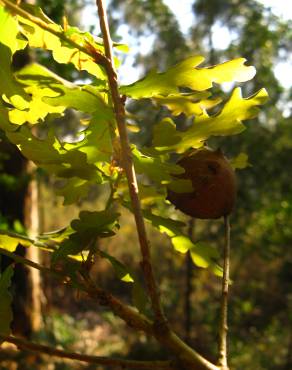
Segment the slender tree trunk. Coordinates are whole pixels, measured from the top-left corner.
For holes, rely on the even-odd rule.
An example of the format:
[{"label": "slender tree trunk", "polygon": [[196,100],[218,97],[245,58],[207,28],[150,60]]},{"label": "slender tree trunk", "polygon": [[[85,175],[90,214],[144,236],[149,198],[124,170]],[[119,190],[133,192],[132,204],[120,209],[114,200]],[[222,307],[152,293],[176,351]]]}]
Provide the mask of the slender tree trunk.
[{"label": "slender tree trunk", "polygon": [[[26,164],[26,172],[30,177],[30,181],[28,185],[24,201],[24,223],[28,233],[28,236],[33,238],[39,234],[39,211],[38,207],[39,199],[39,191],[37,179],[35,175],[35,166],[30,160]],[[42,295],[40,271],[34,269],[27,270],[28,276],[27,275],[29,289],[28,292],[28,301],[31,302],[30,309],[30,324],[32,332],[40,331],[42,319],[41,311]],[[32,262],[40,263],[40,257],[39,248],[32,247],[27,249],[25,254],[28,259],[34,261]]]},{"label": "slender tree trunk", "polygon": [[[193,265],[190,252],[189,250],[186,255],[185,262],[185,300],[184,304],[185,320],[185,340],[187,344],[190,344],[191,340],[192,320],[192,312],[191,301],[192,287]],[[191,240],[193,239],[194,227],[195,223],[193,218],[191,218],[189,222],[188,230],[188,234]]]}]

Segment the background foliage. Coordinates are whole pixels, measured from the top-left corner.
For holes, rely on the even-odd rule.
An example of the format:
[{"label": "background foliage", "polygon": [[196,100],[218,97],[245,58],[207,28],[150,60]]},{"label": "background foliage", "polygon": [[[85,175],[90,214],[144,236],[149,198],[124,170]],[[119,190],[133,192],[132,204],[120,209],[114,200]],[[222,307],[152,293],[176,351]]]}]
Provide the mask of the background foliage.
[{"label": "background foliage", "polygon": [[[283,88],[273,73],[273,66],[279,61],[286,58],[292,41],[288,23],[279,19],[256,1],[195,1],[193,5],[194,23],[187,34],[181,33],[178,21],[175,16],[164,2],[157,0],[143,2],[113,0],[110,5],[113,33],[119,35],[118,27],[122,24],[129,24],[132,35],[136,38],[154,33],[154,41],[151,52],[145,55],[143,51],[136,56],[135,64],[144,72],[154,67],[162,71],[195,52],[207,56],[207,61],[214,64],[240,56],[247,58],[250,65],[256,65],[258,76],[243,87],[245,96],[264,85],[268,88],[270,100],[259,118],[260,123],[250,120],[246,131],[239,136],[211,140],[210,145],[221,147],[230,157],[242,152],[248,153],[251,166],[238,173],[239,191],[237,207],[232,219],[232,295],[230,309],[231,352],[232,366],[242,368],[253,362],[255,369],[289,369],[291,365],[292,326],[291,307],[291,267],[292,217],[291,162],[292,140],[291,111],[288,104],[291,93]],[[192,280],[192,329],[190,341],[205,354],[212,357],[216,351],[213,335],[217,323],[219,308],[219,280],[206,271],[195,267]],[[183,332],[183,322],[177,319],[183,316],[184,306],[179,303],[179,293],[186,288],[182,272],[185,268],[184,257],[175,255],[169,245],[169,241],[158,233],[151,231],[155,263],[159,268],[159,278],[169,316],[179,332]],[[71,316],[78,320],[79,311],[91,312],[90,303],[82,299],[73,304],[66,298],[60,307],[60,299],[65,299],[63,290],[57,290],[50,296],[52,312],[46,324],[52,331],[52,340],[58,336],[64,344],[78,342],[78,333],[69,330],[68,317],[56,315],[56,309],[72,308]],[[138,146],[147,145],[155,134],[154,124],[170,115],[169,111],[161,107],[157,101],[131,101],[128,106],[132,120],[139,126],[140,131],[131,135]],[[66,225],[79,210],[71,206],[61,209],[60,199],[52,199],[51,178],[43,179],[43,206],[50,217],[44,216],[43,229],[48,230]],[[131,265],[138,261],[138,256],[128,250],[136,250],[129,215],[125,210],[122,220],[123,234],[104,241],[106,247]],[[195,227],[195,239],[216,246],[222,243],[222,224],[216,221],[204,222],[197,221]],[[218,24],[225,27],[236,36],[225,50],[216,50],[212,40],[213,27]],[[146,339],[142,337],[135,343],[125,332],[125,338],[118,342],[117,351],[147,357],[146,352],[140,353],[140,345]],[[57,123],[57,129],[62,136],[78,132],[75,110],[67,112],[67,119]],[[82,208],[93,209],[100,206],[107,195],[105,190],[93,189],[82,203]],[[104,269],[103,275],[97,274],[97,278],[121,294],[125,294],[125,287],[113,285],[113,274],[104,260],[99,267]],[[46,12],[57,22],[61,19],[65,4],[57,1],[44,4]],[[72,69],[49,64],[51,68],[67,79],[84,79],[90,77],[85,73],[77,74]],[[3,171],[0,179],[11,192],[17,190],[13,176]],[[171,117],[181,128],[188,127],[189,118],[179,114]],[[18,228],[17,220],[6,220],[4,213],[1,217],[1,228]],[[80,4],[70,3],[66,8],[73,17]],[[109,333],[103,328],[111,343],[116,333]],[[46,54],[39,54],[38,58],[45,64],[47,59]],[[80,326],[85,332],[89,323],[81,321]],[[158,349],[149,345],[149,356]],[[163,265],[159,262],[162,253],[166,258]],[[98,328],[99,320],[95,317],[93,321]],[[108,321],[117,319],[107,316]],[[67,197],[67,204],[73,200]],[[180,220],[187,221],[183,215]]]}]

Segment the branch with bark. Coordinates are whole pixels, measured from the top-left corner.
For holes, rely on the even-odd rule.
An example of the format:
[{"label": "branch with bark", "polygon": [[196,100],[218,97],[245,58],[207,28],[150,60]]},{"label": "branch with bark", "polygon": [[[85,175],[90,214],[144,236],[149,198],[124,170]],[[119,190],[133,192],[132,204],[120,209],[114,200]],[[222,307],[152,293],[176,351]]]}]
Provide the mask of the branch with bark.
[{"label": "branch with bark", "polygon": [[59,358],[63,358],[67,359],[76,360],[83,362],[94,364],[104,365],[117,368],[124,369],[129,369],[146,370],[150,368],[154,370],[175,370],[176,368],[172,361],[147,361],[129,360],[105,357],[101,356],[86,355],[73,352],[65,351],[48,346],[31,342],[23,339],[10,336],[0,336],[0,340],[16,345],[19,349],[34,352],[45,354],[51,356],[55,356]]},{"label": "branch with bark", "polygon": [[[103,66],[107,74],[110,94],[110,98],[115,115],[119,136],[119,144],[114,137],[114,146],[118,145],[121,156],[121,163],[127,178],[132,210],[134,215],[142,259],[141,263],[148,294],[150,298],[154,319],[153,321],[121,301],[110,293],[95,285],[89,275],[88,271],[80,269],[77,275],[78,277],[77,286],[84,291],[101,305],[106,306],[116,315],[122,319],[127,325],[136,330],[141,330],[153,337],[177,359],[176,363],[169,361],[148,361],[150,362],[114,359],[102,357],[85,355],[63,351],[43,345],[33,343],[14,337],[0,337],[2,339],[15,344],[20,348],[65,358],[69,358],[87,362],[119,367],[121,368],[154,369],[223,370],[227,369],[226,341],[227,333],[227,303],[229,272],[229,227],[227,228],[225,249],[221,320],[220,333],[220,345],[219,349],[220,355],[219,366],[214,365],[198,353],[176,335],[171,328],[164,314],[157,282],[155,276],[151,256],[151,248],[147,235],[139,197],[139,192],[127,130],[124,100],[120,95],[113,58],[112,45],[104,2],[103,0],[96,0],[102,34],[104,42],[105,56],[98,53],[94,50],[79,45],[65,36],[62,32],[55,31],[42,21],[7,0],[1,0],[9,9],[31,21],[69,43],[81,51],[93,57],[95,61]],[[54,269],[45,267],[23,258],[9,255],[17,262],[23,263],[44,272],[54,273],[69,285],[74,283],[61,271],[55,271]],[[7,254],[11,253],[0,249],[0,253]],[[228,217],[224,220],[228,226]]]}]

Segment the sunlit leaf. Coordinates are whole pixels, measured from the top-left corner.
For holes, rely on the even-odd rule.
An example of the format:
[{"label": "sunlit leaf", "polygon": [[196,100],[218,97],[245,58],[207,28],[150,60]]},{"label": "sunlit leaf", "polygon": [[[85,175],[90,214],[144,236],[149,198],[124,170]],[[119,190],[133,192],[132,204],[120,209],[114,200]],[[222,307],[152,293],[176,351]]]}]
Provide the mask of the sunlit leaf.
[{"label": "sunlit leaf", "polygon": [[136,99],[160,95],[167,96],[171,94],[176,94],[179,92],[179,88],[189,88],[198,91],[203,91],[212,87],[214,83],[220,84],[225,82],[229,82],[233,81],[240,82],[248,81],[254,77],[255,71],[254,67],[244,65],[245,59],[241,58],[226,62],[215,66],[203,68],[195,68],[205,60],[202,56],[195,56],[187,59],[170,68],[166,72],[160,73],[152,71],[144,78],[130,85],[124,86],[121,87],[121,93]]},{"label": "sunlit leaf", "polygon": [[130,270],[121,262],[114,257],[103,251],[98,252],[101,256],[102,257],[107,259],[111,264],[118,278],[123,281],[129,283],[133,283],[134,281],[134,279]]},{"label": "sunlit leaf", "polygon": [[19,29],[18,24],[16,18],[11,15],[3,6],[0,6],[0,43],[7,46],[10,50],[13,55],[17,50],[24,49],[28,42],[19,37]]},{"label": "sunlit leaf", "polygon": [[14,252],[17,247],[17,246],[19,243],[19,241],[6,235],[0,235],[0,247],[11,252]]},{"label": "sunlit leaf", "polygon": [[[156,150],[165,151],[176,151],[179,153],[184,152],[191,147],[196,148],[200,148],[207,139],[212,136],[225,136],[238,134],[243,131],[245,128],[241,121],[253,118],[258,114],[259,110],[258,106],[266,102],[268,96],[266,90],[262,89],[255,94],[247,98],[242,98],[241,92],[241,88],[235,88],[230,98],[223,107],[221,111],[214,115],[209,116],[206,112],[201,115],[196,117],[192,126],[187,131],[175,131],[175,141],[173,137],[175,125],[169,119],[160,123],[159,127],[154,132],[154,136],[153,143]],[[163,129],[164,136],[159,136]],[[166,126],[163,128],[161,127],[166,122]]]},{"label": "sunlit leaf", "polygon": [[248,162],[248,155],[245,153],[240,153],[239,155],[234,158],[233,157],[230,161],[231,166],[235,169],[243,169],[252,165]]},{"label": "sunlit leaf", "polygon": [[205,99],[212,94],[208,92],[202,92],[204,93],[184,94],[180,94],[164,96],[158,96],[151,98],[155,103],[161,105],[165,105],[175,116],[183,113],[187,116],[198,115],[202,115],[203,111],[214,107],[219,104],[222,100],[221,98],[211,99]]},{"label": "sunlit leaf", "polygon": [[176,126],[172,120],[171,118],[166,118],[161,121],[161,122],[154,126],[153,141],[153,146],[159,150],[161,151],[164,149],[168,150],[167,149],[177,145],[181,140],[181,133],[176,130]]},{"label": "sunlit leaf", "polygon": [[209,268],[217,275],[221,276],[220,268],[216,262],[219,256],[218,251],[214,248],[210,246],[200,243],[196,243],[192,242],[188,236],[184,235],[184,231],[182,230],[185,226],[185,224],[179,221],[155,215],[149,211],[144,210],[143,215],[146,220],[150,221],[152,225],[162,233],[165,233],[171,238],[171,242],[175,250],[179,252],[184,254],[188,251],[190,251],[193,262],[199,267],[204,268]]},{"label": "sunlit leaf", "polygon": [[[28,39],[29,46],[33,48],[42,48],[46,50],[51,50],[54,58],[58,63],[73,63],[78,70],[85,70],[99,79],[106,79],[106,75],[102,68],[95,62],[93,58],[78,49],[56,35],[40,27],[31,21],[19,15],[17,17],[20,25],[22,34]],[[101,51],[102,47],[93,41],[93,37],[88,33],[83,33],[74,27],[70,27],[65,33],[62,28],[51,20],[42,12],[40,8],[25,4],[24,8],[47,24],[50,29],[55,32],[62,33],[77,44],[83,47],[89,45],[98,51]]]},{"label": "sunlit leaf", "polygon": [[[11,50],[5,45],[1,43],[1,35],[0,38],[0,60],[1,64],[0,73],[0,95],[9,103],[13,105],[19,109],[23,110],[28,107],[29,97],[24,90],[20,85],[15,79],[11,70],[11,63],[12,57]],[[0,27],[0,36],[1,34],[1,25]]]},{"label": "sunlit leaf", "polygon": [[25,111],[17,109],[9,109],[9,116],[10,122],[17,124],[23,124],[27,122],[34,124],[43,119],[50,113],[57,113],[61,114],[66,108],[72,108],[87,113],[98,113],[100,119],[113,119],[112,109],[108,107],[99,91],[99,87],[89,86],[78,86],[61,78],[57,75],[46,68],[36,63],[32,63],[25,67],[16,74],[17,79],[24,87],[25,92],[31,96],[31,100]]},{"label": "sunlit leaf", "polygon": [[30,159],[38,165],[44,168],[53,174],[60,177],[68,178],[77,176],[82,179],[93,180],[97,182],[101,182],[101,175],[96,170],[95,166],[87,162],[86,154],[74,149],[68,151],[64,149],[55,136],[49,134],[46,140],[40,139],[34,136],[27,127],[21,127],[20,131],[7,133],[9,140],[16,144],[26,157]]},{"label": "sunlit leaf", "polygon": [[1,231],[0,236],[0,248],[2,248],[10,252],[14,252],[19,244],[23,245],[24,246],[29,246],[31,243],[26,239],[20,237],[14,236],[8,234],[8,235]]},{"label": "sunlit leaf", "polygon": [[64,201],[63,204],[66,205],[74,204],[76,202],[87,195],[91,184],[89,181],[75,177],[71,177],[73,178],[68,179],[65,185],[57,190],[57,194],[64,197]]},{"label": "sunlit leaf", "polygon": [[137,173],[145,174],[152,180],[159,183],[169,183],[172,179],[172,174],[179,174],[185,171],[180,166],[164,161],[161,157],[157,156],[151,156],[144,154],[140,151],[133,145],[132,150],[134,162]]}]

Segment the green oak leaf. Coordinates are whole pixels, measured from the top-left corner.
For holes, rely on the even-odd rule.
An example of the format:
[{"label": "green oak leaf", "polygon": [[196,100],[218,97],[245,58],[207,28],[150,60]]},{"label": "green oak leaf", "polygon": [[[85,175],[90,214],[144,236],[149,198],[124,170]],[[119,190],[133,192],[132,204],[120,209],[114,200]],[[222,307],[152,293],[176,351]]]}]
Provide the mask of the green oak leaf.
[{"label": "green oak leaf", "polygon": [[74,177],[67,179],[66,183],[60,188],[58,188],[56,192],[58,196],[63,196],[64,200],[63,205],[68,205],[76,203],[76,202],[82,198],[83,198],[88,194],[90,187],[94,182],[91,182],[87,180],[81,179],[77,177]]},{"label": "green oak leaf", "polygon": [[[11,280],[14,272],[13,265],[9,265],[6,269],[0,276],[0,298],[1,296],[0,303],[0,335],[6,336],[10,334],[11,330],[10,327],[13,317],[11,305],[12,303],[12,297],[9,291],[11,284]],[[1,345],[1,339],[0,342]]]},{"label": "green oak leaf", "polygon": [[17,124],[23,124],[26,122],[33,124],[38,123],[39,120],[43,120],[50,113],[54,113],[61,114],[67,108],[72,108],[87,113],[98,113],[99,117],[108,120],[113,119],[113,114],[112,110],[105,102],[103,94],[99,93],[100,86],[78,86],[70,82],[63,79],[48,69],[35,62],[25,67],[20,71],[16,75],[17,80],[23,85],[25,90],[31,97],[29,105],[25,111],[14,109],[9,109],[9,116],[10,122]]},{"label": "green oak leaf", "polygon": [[170,147],[178,145],[177,144],[181,141],[181,134],[180,132],[176,130],[176,126],[171,118],[164,118],[163,120],[154,126],[153,137],[153,146],[158,149],[157,150],[161,151],[165,148],[167,151]]},{"label": "green oak leaf", "polygon": [[102,238],[114,236],[119,227],[118,220],[120,214],[109,210],[105,210],[101,211],[92,212],[88,211],[81,211],[79,214],[79,219],[72,220],[70,226],[73,232],[68,237],[61,242],[59,249],[54,252],[52,259],[54,263],[59,259],[65,256],[71,255],[75,255],[89,248],[96,238]]},{"label": "green oak leaf", "polygon": [[47,89],[41,89],[37,86],[30,86],[24,89],[26,93],[30,95],[31,97],[29,104],[25,110],[21,110],[16,108],[9,109],[8,114],[10,122],[14,124],[21,125],[26,124],[24,123],[36,124],[40,121],[44,120],[48,114],[55,114],[61,115],[67,107],[65,106],[58,106],[56,107],[46,103],[43,98],[44,94],[46,95],[52,92]]},{"label": "green oak leaf", "polygon": [[156,182],[165,184],[171,181],[173,177],[170,175],[184,173],[184,169],[178,165],[164,161],[162,156],[151,156],[144,153],[140,151],[133,145],[132,147],[132,151],[135,168],[138,173],[147,175],[151,180]]},{"label": "green oak leaf", "polygon": [[[19,227],[18,225],[19,232],[13,232],[6,230],[0,230],[0,248],[3,249],[7,250],[10,252],[14,252],[17,246],[20,244],[25,247],[29,247],[35,244],[37,244],[36,240],[30,238],[26,236],[19,233],[24,231],[22,225],[20,225]],[[18,224],[17,223],[16,221],[14,227]]]},{"label": "green oak leaf", "polygon": [[197,115],[201,115],[204,111],[214,107],[218,105],[222,100],[221,98],[211,99],[206,98],[211,95],[209,92],[201,92],[203,93],[185,94],[178,94],[165,96],[156,96],[151,99],[158,105],[164,105],[171,111],[174,116],[176,116],[183,113],[187,116]]},{"label": "green oak leaf", "polygon": [[214,83],[220,84],[233,81],[240,82],[248,81],[254,77],[255,73],[255,68],[251,66],[244,66],[245,58],[240,58],[210,67],[200,68],[195,68],[204,61],[204,57],[200,56],[194,56],[185,60],[170,68],[166,72],[160,73],[152,71],[142,79],[137,81],[130,85],[124,86],[120,88],[121,93],[136,99],[149,97],[153,97],[158,95],[167,96],[171,94],[177,94],[180,88],[189,88],[196,91],[203,91],[212,87]]},{"label": "green oak leaf", "polygon": [[179,221],[171,219],[172,218],[167,218],[153,214],[152,212],[145,210],[143,210],[143,214],[144,218],[150,222],[151,222],[152,226],[159,230],[161,233],[165,233],[171,238],[176,237],[174,236],[179,235],[183,234],[181,229],[186,226],[184,222]]},{"label": "green oak leaf", "polygon": [[141,313],[145,313],[148,303],[149,305],[149,300],[144,289],[139,280],[133,271],[118,260],[114,257],[103,251],[99,251],[100,256],[107,259],[111,264],[117,276],[121,281],[132,284],[132,303]]},{"label": "green oak leaf", "polygon": [[[91,120],[89,125],[85,130],[80,133],[80,140],[74,143],[60,143],[51,130],[46,138],[41,139],[34,136],[28,127],[24,126],[17,130],[6,131],[6,135],[11,142],[18,146],[23,155],[52,174],[67,181],[58,191],[58,194],[64,196],[64,204],[70,204],[79,199],[86,196],[92,184],[100,184],[108,180],[111,174],[107,174],[112,154],[112,145],[110,131],[109,122],[99,119],[98,115],[94,115]],[[7,121],[1,122],[1,108],[0,110],[0,127],[6,128]]]},{"label": "green oak leaf", "polygon": [[7,132],[7,136],[10,141],[18,146],[24,156],[28,158],[38,165],[56,176],[65,178],[76,177],[83,179],[94,181],[98,183],[102,182],[102,175],[97,171],[97,167],[87,162],[86,154],[78,150],[78,148],[73,148],[69,150],[64,149],[62,145],[51,132],[49,133],[46,139],[39,139],[32,134],[28,127],[22,126],[17,132]]},{"label": "green oak leaf", "polygon": [[3,6],[0,6],[0,43],[6,46],[10,49],[12,55],[18,50],[24,49],[27,44],[27,41],[20,38],[19,35],[19,29],[17,21]]},{"label": "green oak leaf", "polygon": [[[258,114],[259,110],[258,106],[266,102],[268,98],[266,90],[262,89],[253,95],[247,98],[242,98],[241,92],[241,88],[236,88],[232,93],[230,99],[226,102],[221,111],[214,115],[209,116],[205,111],[202,115],[196,117],[192,126],[184,132],[180,131],[176,131],[175,136],[175,142],[172,143],[173,139],[168,137],[174,134],[174,123],[169,119],[160,123],[158,127],[154,131],[153,145],[157,151],[175,151],[179,153],[184,152],[190,148],[200,148],[209,137],[214,136],[225,136],[234,135],[242,132],[245,128],[241,121],[253,118]],[[159,136],[163,129],[164,137]],[[163,123],[166,123],[166,127],[162,128]]]},{"label": "green oak leaf", "polygon": [[19,243],[19,241],[18,240],[7,235],[0,235],[0,247],[4,249],[9,251],[10,252],[14,252],[16,249]]},{"label": "green oak leaf", "polygon": [[74,149],[86,154],[87,159],[88,163],[93,164],[100,162],[110,162],[111,157],[113,152],[109,121],[102,120],[98,113],[93,115],[88,127],[79,134],[83,136],[83,139],[73,144],[69,143],[64,143],[64,147],[67,151]]},{"label": "green oak leaf", "polygon": [[233,169],[243,169],[247,167],[250,167],[251,165],[248,161],[248,155],[245,153],[240,153],[240,154],[230,160],[230,163]]},{"label": "green oak leaf", "polygon": [[56,243],[60,243],[61,242],[65,239],[69,237],[73,232],[72,228],[69,226],[64,228],[56,230],[43,233],[36,238],[42,242],[48,242],[52,241]]},{"label": "green oak leaf", "polygon": [[129,283],[134,283],[134,277],[132,276],[132,272],[121,262],[114,257],[103,251],[99,251],[99,255],[102,257],[107,259],[111,264],[118,278],[123,281]]},{"label": "green oak leaf", "polygon": [[[11,69],[11,60],[12,56],[11,51],[8,47],[1,43],[1,37],[0,39],[0,58],[1,62],[0,75],[0,94],[4,100],[17,108],[23,110],[27,108],[29,104],[29,97],[19,83],[16,81]],[[1,28],[0,33],[1,35]]]},{"label": "green oak leaf", "polygon": [[4,105],[0,98],[0,127],[3,131],[7,132],[12,131],[12,132],[18,129],[19,126],[17,126],[13,124],[10,123],[8,113],[9,113],[6,107]]},{"label": "green oak leaf", "polygon": [[114,212],[110,210],[105,210],[103,211],[96,211],[92,212],[88,211],[81,211],[79,214],[79,219],[76,219],[71,222],[71,226],[73,230],[75,230],[79,233],[83,233],[89,235],[93,237],[105,237],[114,235],[113,229],[119,227],[117,220],[119,216],[119,213]]},{"label": "green oak leaf", "polygon": [[220,267],[215,261],[219,258],[219,254],[217,250],[210,246],[203,244],[199,242],[196,243],[192,242],[188,236],[184,235],[182,228],[186,225],[182,222],[167,218],[155,215],[152,212],[144,210],[143,215],[152,225],[154,227],[162,233],[164,233],[168,235],[175,250],[179,252],[184,254],[188,251],[190,251],[193,262],[199,267],[204,268],[210,268],[213,273],[219,276],[223,275]]},{"label": "green oak leaf", "polygon": [[32,5],[24,5],[23,8],[46,23],[49,28],[53,31],[61,33],[64,35],[64,40],[51,32],[43,29],[28,19],[18,15],[17,17],[20,27],[21,33],[27,38],[29,46],[33,48],[40,48],[52,51],[53,58],[59,63],[72,63],[78,71],[84,70],[93,75],[99,79],[106,80],[106,75],[102,68],[96,63],[94,59],[66,41],[66,37],[75,42],[80,46],[83,47],[89,46],[98,52],[103,52],[103,46],[93,41],[93,36],[88,33],[84,33],[80,31],[75,27],[68,27],[66,31],[59,25],[55,23],[44,14],[40,8]]}]

